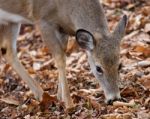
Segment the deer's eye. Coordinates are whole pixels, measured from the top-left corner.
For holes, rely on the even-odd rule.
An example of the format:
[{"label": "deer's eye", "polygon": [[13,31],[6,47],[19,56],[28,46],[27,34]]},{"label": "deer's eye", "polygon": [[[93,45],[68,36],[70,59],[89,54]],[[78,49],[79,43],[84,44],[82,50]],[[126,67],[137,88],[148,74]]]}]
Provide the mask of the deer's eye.
[{"label": "deer's eye", "polygon": [[118,69],[119,72],[123,66],[122,63],[120,63]]},{"label": "deer's eye", "polygon": [[101,67],[100,66],[96,66],[96,71],[101,74],[103,73],[103,71]]}]

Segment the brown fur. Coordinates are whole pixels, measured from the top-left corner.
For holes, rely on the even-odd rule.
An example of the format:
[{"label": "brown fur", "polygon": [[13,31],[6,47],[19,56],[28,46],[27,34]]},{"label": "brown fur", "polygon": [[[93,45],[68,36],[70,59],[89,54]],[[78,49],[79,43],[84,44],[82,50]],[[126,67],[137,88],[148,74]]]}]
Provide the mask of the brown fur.
[{"label": "brown fur", "polygon": [[[109,32],[106,18],[102,7],[98,0],[0,0],[0,23],[2,24],[0,27],[0,43],[1,50],[6,49],[6,54],[4,55],[7,60],[17,72],[21,77],[28,85],[38,99],[42,100],[43,91],[37,82],[31,78],[19,62],[17,58],[16,45],[16,39],[20,28],[20,24],[25,23],[31,23],[37,25],[41,32],[42,37],[48,46],[54,57],[58,68],[59,74],[59,80],[58,97],[64,101],[67,107],[71,107],[72,103],[67,83],[65,71],[65,53],[64,51],[67,45],[67,40],[68,36],[76,36],[79,45],[87,50],[89,58],[89,62],[95,76],[101,83],[105,93],[107,100],[113,100],[116,98],[120,98],[119,90],[117,85],[117,81],[119,77],[117,67],[118,69],[119,55],[119,46],[121,38],[123,35],[126,23],[126,17],[123,18],[113,34]],[[101,66],[104,74],[100,76],[96,70],[96,66]]]}]

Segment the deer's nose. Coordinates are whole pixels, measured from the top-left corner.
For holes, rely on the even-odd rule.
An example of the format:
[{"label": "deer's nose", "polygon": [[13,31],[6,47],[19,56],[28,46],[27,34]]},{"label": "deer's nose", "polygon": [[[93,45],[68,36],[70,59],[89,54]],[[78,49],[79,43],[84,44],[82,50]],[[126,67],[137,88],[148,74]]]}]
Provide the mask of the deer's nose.
[{"label": "deer's nose", "polygon": [[110,99],[106,101],[107,105],[112,105],[114,103],[112,102],[119,101],[126,102],[128,101],[124,98],[113,98],[115,99]]}]

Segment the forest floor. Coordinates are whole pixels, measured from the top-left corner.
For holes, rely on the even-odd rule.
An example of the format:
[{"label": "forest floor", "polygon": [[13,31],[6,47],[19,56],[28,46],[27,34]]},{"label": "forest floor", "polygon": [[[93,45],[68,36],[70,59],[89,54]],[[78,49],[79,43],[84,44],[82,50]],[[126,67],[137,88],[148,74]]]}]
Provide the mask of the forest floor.
[{"label": "forest floor", "polygon": [[[17,43],[18,55],[21,62],[33,78],[39,81],[44,91],[48,92],[51,97],[53,102],[44,108],[35,99],[32,93],[27,86],[16,73],[12,68],[5,60],[4,58],[1,58],[0,63],[0,119],[64,119],[68,118],[75,119],[150,119],[150,0],[103,0],[102,5],[103,3],[108,20],[110,29],[113,30],[123,14],[127,14],[129,19],[126,31],[126,34],[122,41],[121,46],[121,50],[120,54],[122,66],[120,73],[120,85],[121,95],[128,101],[124,103],[117,102],[112,105],[106,105],[104,95],[100,85],[99,86],[94,77],[90,71],[89,65],[87,61],[87,56],[85,52],[80,49],[75,50],[74,52],[67,56],[67,68],[66,66],[68,80],[72,98],[76,106],[73,110],[67,110],[64,106],[63,102],[58,101],[56,97],[57,87],[58,79],[57,81],[58,74],[57,69],[55,65],[51,55],[42,40],[40,34],[37,30],[30,26],[23,26]],[[73,49],[74,45],[70,44],[68,52],[69,52]]]}]

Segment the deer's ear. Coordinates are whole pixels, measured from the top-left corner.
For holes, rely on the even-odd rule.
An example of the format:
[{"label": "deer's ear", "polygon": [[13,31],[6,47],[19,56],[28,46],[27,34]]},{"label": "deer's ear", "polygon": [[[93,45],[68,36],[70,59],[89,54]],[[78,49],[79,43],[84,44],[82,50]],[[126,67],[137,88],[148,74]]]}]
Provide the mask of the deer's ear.
[{"label": "deer's ear", "polygon": [[125,31],[127,23],[127,15],[124,15],[120,21],[119,22],[116,28],[115,27],[115,31],[113,33],[114,39],[119,40],[121,40],[125,33]]},{"label": "deer's ear", "polygon": [[79,29],[76,33],[76,38],[77,42],[82,49],[89,50],[93,50],[95,45],[94,39],[93,35],[89,32],[85,30],[81,29]]}]

